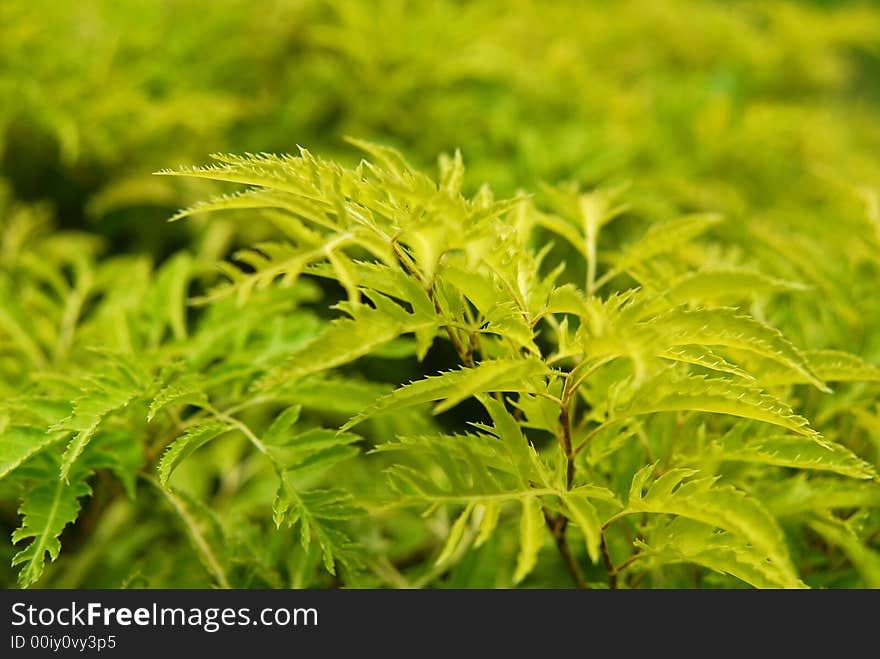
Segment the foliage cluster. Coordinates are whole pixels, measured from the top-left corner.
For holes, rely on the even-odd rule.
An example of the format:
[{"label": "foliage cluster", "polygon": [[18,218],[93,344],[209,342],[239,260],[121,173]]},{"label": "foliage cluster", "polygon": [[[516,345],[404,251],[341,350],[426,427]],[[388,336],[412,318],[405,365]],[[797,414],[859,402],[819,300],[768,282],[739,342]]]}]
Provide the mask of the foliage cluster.
[{"label": "foliage cluster", "polygon": [[[0,548],[4,583],[26,586],[413,587],[880,587],[880,127],[880,12],[869,4],[665,2],[347,2],[327,0],[210,3],[93,0],[81,3],[6,2],[0,11],[0,332],[0,520],[12,539]],[[437,176],[425,174],[440,152]]]}]

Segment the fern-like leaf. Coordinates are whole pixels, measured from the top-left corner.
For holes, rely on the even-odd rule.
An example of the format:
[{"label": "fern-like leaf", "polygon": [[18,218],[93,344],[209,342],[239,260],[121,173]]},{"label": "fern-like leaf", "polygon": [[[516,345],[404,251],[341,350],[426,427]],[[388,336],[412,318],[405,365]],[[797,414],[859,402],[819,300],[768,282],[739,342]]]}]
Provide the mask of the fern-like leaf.
[{"label": "fern-like leaf", "polygon": [[597,510],[586,496],[575,490],[560,494],[560,498],[570,517],[580,529],[586,541],[586,549],[589,556],[594,563],[599,561],[602,536],[601,524]]},{"label": "fern-like leaf", "polygon": [[[827,350],[806,352],[805,356],[811,368],[821,379],[833,382],[861,381],[868,382],[880,382],[880,368],[863,360],[857,356],[843,351]],[[761,381],[773,386],[806,383],[811,380],[801,373],[789,371],[784,371],[772,365],[761,373]]]},{"label": "fern-like leaf", "polygon": [[83,378],[88,387],[85,393],[75,400],[72,413],[49,428],[49,433],[61,431],[74,433],[62,457],[60,473],[63,480],[67,479],[77,459],[92,439],[105,418],[113,412],[126,407],[145,390],[146,382],[142,369],[126,358],[119,355],[107,355],[101,364],[101,370]]},{"label": "fern-like leaf", "polygon": [[527,497],[522,500],[522,513],[520,525],[520,546],[513,578],[514,583],[519,583],[533,570],[536,564],[545,533],[544,521],[540,502],[537,497]]},{"label": "fern-like leaf", "polygon": [[344,425],[343,430],[350,428],[372,416],[415,405],[440,400],[444,401],[433,408],[435,413],[440,413],[453,407],[469,397],[487,392],[528,391],[534,388],[533,380],[547,373],[549,369],[538,359],[526,359],[524,360],[487,360],[472,368],[464,368],[410,383],[379,399],[375,404],[364,410]]},{"label": "fern-like leaf", "polygon": [[837,479],[829,477],[808,477],[804,473],[777,483],[767,484],[760,488],[757,493],[766,508],[778,517],[795,517],[810,513],[824,513],[828,511],[843,509],[880,508],[880,482],[864,480],[858,481]]},{"label": "fern-like leaf", "polygon": [[57,557],[61,548],[59,537],[66,525],[72,522],[77,518],[80,508],[79,499],[91,494],[91,489],[84,481],[72,479],[69,484],[61,480],[37,486],[26,494],[19,509],[19,514],[23,515],[22,525],[12,535],[13,544],[31,538],[30,544],[15,555],[12,560],[12,565],[22,565],[19,574],[19,585],[23,588],[35,583],[42,575],[47,555],[53,562]]},{"label": "fern-like leaf", "polygon": [[67,432],[56,432],[50,433],[33,427],[23,426],[10,426],[0,430],[0,481],[31,458],[68,437]]},{"label": "fern-like leaf", "polygon": [[819,441],[820,436],[809,424],[807,420],[795,414],[788,405],[754,386],[725,378],[710,378],[703,376],[675,376],[667,375],[658,377],[642,386],[628,404],[614,411],[614,417],[618,419],[658,412],[691,410],[731,415],[761,421],[783,427]]},{"label": "fern-like leaf", "polygon": [[179,465],[184,460],[200,447],[219,436],[232,429],[227,423],[214,420],[207,420],[191,427],[179,437],[167,448],[159,462],[158,469],[160,483],[164,486]]},{"label": "fern-like leaf", "polygon": [[872,466],[838,443],[826,442],[820,443],[800,436],[782,435],[766,435],[742,425],[735,428],[722,437],[711,442],[707,452],[698,457],[704,458],[746,462],[781,466],[800,469],[831,472],[857,479],[879,479],[876,471]]},{"label": "fern-like leaf", "polygon": [[746,371],[728,361],[705,346],[693,345],[679,345],[660,353],[660,357],[674,361],[693,364],[715,371],[728,373],[754,382],[754,377]]},{"label": "fern-like leaf", "polygon": [[671,346],[694,345],[722,346],[751,352],[776,362],[799,374],[819,389],[826,392],[831,391],[813,371],[803,354],[777,330],[748,316],[738,313],[735,309],[722,308],[689,310],[677,308],[650,320],[647,324],[662,334],[664,342]]},{"label": "fern-like leaf", "polygon": [[200,383],[190,380],[181,382],[177,382],[164,386],[151,400],[147,413],[147,421],[152,421],[159,412],[171,406],[192,404],[201,407],[207,406],[208,401],[207,396],[204,392]]},{"label": "fern-like leaf", "polygon": [[757,588],[803,588],[804,584],[791,573],[777,569],[775,565],[769,564],[762,553],[737,534],[721,530],[712,525],[681,517],[677,517],[667,522],[660,522],[651,529],[649,541],[636,541],[641,561],[631,563],[634,569],[655,569],[663,565],[685,562],[703,566],[720,573],[731,575]]},{"label": "fern-like leaf", "polygon": [[776,278],[756,271],[732,268],[708,268],[682,276],[677,279],[664,291],[660,294],[661,300],[671,306],[677,306],[684,303],[695,303],[704,304],[715,301],[722,302],[731,298],[751,298],[756,295],[777,292],[800,292],[810,289],[805,285]]},{"label": "fern-like leaf", "polygon": [[377,307],[373,308],[362,305],[349,309],[353,317],[335,321],[327,330],[287,358],[284,362],[270,371],[258,384],[258,388],[267,389],[315,373],[343,365],[365,355],[390,342],[405,333],[427,330],[433,332],[437,323],[433,316],[428,318],[411,314],[390,300],[376,297]]},{"label": "fern-like leaf", "polygon": [[353,519],[363,513],[361,509],[355,505],[350,494],[338,489],[316,490],[301,493],[296,490],[287,478],[283,477],[273,505],[274,520],[277,526],[285,524],[291,527],[299,525],[301,543],[304,548],[308,548],[314,533],[322,552],[324,567],[331,574],[336,574],[336,566],[338,561],[351,568],[359,565],[355,546],[346,533],[337,527],[340,523]]},{"label": "fern-like leaf", "polygon": [[699,236],[715,225],[722,221],[721,216],[709,214],[687,216],[667,222],[651,225],[639,240],[625,247],[614,261],[614,271],[624,271],[644,262],[660,254],[675,249]]},{"label": "fern-like leaf", "polygon": [[694,478],[698,471],[686,469],[673,469],[665,473],[649,485],[648,480],[655,466],[649,465],[639,471],[633,479],[627,511],[660,514],[669,514],[697,521],[712,527],[718,527],[743,539],[760,555],[762,565],[774,571],[780,584],[794,585],[799,582],[786,548],[785,538],[777,522],[755,499],[728,485],[719,485],[716,478],[708,477]]}]

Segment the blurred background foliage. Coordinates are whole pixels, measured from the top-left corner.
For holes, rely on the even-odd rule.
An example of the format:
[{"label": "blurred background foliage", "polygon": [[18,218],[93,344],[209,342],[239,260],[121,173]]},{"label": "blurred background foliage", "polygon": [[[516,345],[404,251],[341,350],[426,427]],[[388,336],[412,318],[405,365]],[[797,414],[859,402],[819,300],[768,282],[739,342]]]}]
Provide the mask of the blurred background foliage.
[{"label": "blurred background foliage", "polygon": [[[807,349],[847,349],[877,364],[880,357],[880,8],[872,2],[663,0],[580,1],[492,0],[465,3],[452,0],[79,0],[6,0],[0,4],[0,216],[4,272],[21,241],[37,241],[41,258],[53,259],[53,242],[79,241],[79,261],[63,265],[77,276],[112,282],[123,262],[146,273],[130,287],[148,289],[150,272],[183,246],[206,258],[221,258],[237,243],[250,243],[265,228],[219,217],[169,225],[163,223],[176,209],[213,192],[210,183],[150,176],[158,168],[202,162],[210,152],[293,152],[297,145],[352,163],[357,155],[341,138],[351,135],[399,147],[416,167],[433,168],[438,153],[461,149],[469,166],[469,184],[488,182],[500,197],[525,189],[547,204],[541,183],[573,185],[581,189],[629,182],[630,214],[609,233],[640,231],[638,218],[662,219],[693,211],[720,211],[728,220],[712,230],[720,261],[757,266],[764,272],[811,286],[806,294],[778,296],[771,307],[752,309]],[[878,464],[880,417],[876,388],[854,385],[835,397],[803,401],[806,414],[859,433],[862,454]],[[0,393],[28,375],[7,359]],[[132,504],[118,501],[104,524],[124,524]],[[59,584],[77,583],[76,570],[86,559],[76,559]],[[149,292],[130,291],[133,306],[149,304]],[[17,280],[10,274],[0,295],[14,296]],[[44,339],[63,352],[66,338],[53,335]],[[127,560],[124,545],[104,561]],[[3,525],[16,526],[15,510],[7,510]],[[129,538],[151,537],[146,525]],[[847,410],[858,399],[858,414]]]},{"label": "blurred background foliage", "polygon": [[869,2],[741,2],[629,0],[615,3],[514,0],[507,2],[286,0],[194,2],[139,0],[66,3],[12,0],[0,7],[0,173],[18,199],[51,203],[61,227],[92,230],[110,239],[115,250],[150,252],[162,258],[187,240],[185,226],[156,229],[172,210],[206,194],[202,187],[148,176],[161,167],[199,162],[208,151],[291,152],[299,143],[325,155],[352,159],[340,137],[350,134],[400,147],[417,166],[432,166],[438,153],[460,148],[468,160],[471,181],[489,182],[498,195],[568,179],[587,186],[630,179],[635,185],[631,200],[655,217],[693,210],[717,210],[734,219],[723,229],[761,257],[768,220],[778,225],[775,237],[798,233],[806,223],[823,238],[807,246],[783,237],[806,276],[835,291],[834,311],[847,326],[830,335],[824,322],[808,342],[841,342],[863,350],[870,339],[857,329],[867,292],[858,287],[860,255],[878,240],[880,171],[880,12]]}]

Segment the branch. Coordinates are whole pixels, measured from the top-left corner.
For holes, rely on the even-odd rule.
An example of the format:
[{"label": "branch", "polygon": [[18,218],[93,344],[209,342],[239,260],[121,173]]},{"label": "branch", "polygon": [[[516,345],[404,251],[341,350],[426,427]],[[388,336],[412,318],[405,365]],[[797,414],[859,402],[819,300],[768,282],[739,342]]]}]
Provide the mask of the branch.
[{"label": "branch", "polygon": [[560,554],[566,567],[569,572],[576,587],[582,589],[589,589],[589,586],[584,578],[581,570],[570,550],[565,537],[568,521],[569,520],[560,514],[554,518],[545,506],[543,510],[545,521],[553,536]]}]

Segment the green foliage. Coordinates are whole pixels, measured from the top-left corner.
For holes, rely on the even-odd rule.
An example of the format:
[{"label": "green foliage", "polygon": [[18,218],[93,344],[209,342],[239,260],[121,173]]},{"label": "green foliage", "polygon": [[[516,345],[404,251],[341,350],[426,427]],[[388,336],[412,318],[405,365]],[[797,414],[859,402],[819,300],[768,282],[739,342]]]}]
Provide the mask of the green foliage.
[{"label": "green foliage", "polygon": [[[8,530],[2,582],[51,587],[740,587],[880,587],[880,188],[876,35],[880,16],[869,4],[652,2],[364,2],[274,0],[256,13],[250,3],[88,1],[66,7],[12,1],[0,9],[0,151],[0,344],[0,519]],[[63,29],[69,49],[62,58],[54,44]]]},{"label": "green foliage", "polygon": [[78,482],[74,488],[67,487],[63,481],[37,487],[28,492],[18,512],[23,516],[22,526],[11,536],[14,543],[27,539],[33,540],[28,545],[13,557],[12,565],[21,565],[19,576],[19,584],[25,588],[39,579],[43,571],[47,553],[51,561],[55,560],[60,552],[61,546],[58,538],[66,525],[76,520],[80,510],[79,498],[91,493],[86,483]]}]

